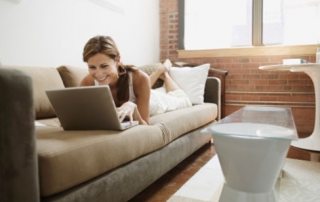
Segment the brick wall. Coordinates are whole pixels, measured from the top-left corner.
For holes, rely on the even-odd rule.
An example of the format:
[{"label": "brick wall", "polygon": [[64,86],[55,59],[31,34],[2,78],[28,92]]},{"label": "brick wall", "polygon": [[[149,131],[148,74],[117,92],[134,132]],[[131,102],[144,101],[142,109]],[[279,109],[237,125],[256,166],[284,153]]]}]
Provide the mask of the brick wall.
[{"label": "brick wall", "polygon": [[282,59],[293,58],[303,58],[310,62],[315,62],[315,55],[294,55],[247,57],[198,58],[183,59],[179,59],[177,54],[178,46],[178,0],[160,0],[160,23],[161,37],[160,41],[161,45],[160,56],[161,61],[167,58],[176,61],[182,61],[194,63],[210,63],[212,68],[227,70],[228,74],[225,85],[226,91],[226,97],[225,116],[233,112],[248,104],[282,106],[287,106],[292,108],[295,121],[300,137],[304,137],[310,135],[313,130],[315,118],[315,99],[313,83],[308,75],[301,73],[277,72],[271,72],[257,69],[259,66],[266,65],[278,64],[282,63]]}]

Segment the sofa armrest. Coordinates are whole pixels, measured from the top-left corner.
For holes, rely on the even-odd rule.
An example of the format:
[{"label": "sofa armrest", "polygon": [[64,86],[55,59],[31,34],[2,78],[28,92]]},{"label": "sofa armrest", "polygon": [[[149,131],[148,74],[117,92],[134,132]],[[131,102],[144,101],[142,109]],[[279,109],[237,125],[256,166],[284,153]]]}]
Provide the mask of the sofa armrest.
[{"label": "sofa armrest", "polygon": [[38,169],[36,147],[34,123],[35,117],[33,98],[32,78],[21,71],[13,69],[0,68],[0,190],[0,201],[29,201],[35,202],[40,201],[38,175]]},{"label": "sofa armrest", "polygon": [[208,77],[206,82],[205,89],[204,98],[204,102],[217,104],[218,111],[218,115],[217,119],[220,120],[221,116],[221,83],[219,78],[215,77]]},{"label": "sofa armrest", "polygon": [[220,112],[220,118],[223,118],[225,115],[225,97],[225,86],[226,76],[228,75],[228,71],[216,69],[214,68],[210,68],[209,71],[209,77],[216,77],[220,79],[220,83],[221,85],[220,90],[221,88],[221,92],[220,97],[221,95],[220,101],[221,99],[220,107],[221,111]]}]

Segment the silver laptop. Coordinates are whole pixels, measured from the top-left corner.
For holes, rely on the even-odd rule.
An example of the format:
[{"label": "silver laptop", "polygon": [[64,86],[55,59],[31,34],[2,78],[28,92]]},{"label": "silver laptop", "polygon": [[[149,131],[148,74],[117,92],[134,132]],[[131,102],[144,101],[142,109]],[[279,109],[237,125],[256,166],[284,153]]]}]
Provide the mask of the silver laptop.
[{"label": "silver laptop", "polygon": [[49,99],[64,130],[124,130],[133,126],[138,125],[138,121],[134,121],[131,124],[130,121],[120,122],[117,110],[115,105],[113,99],[109,86],[91,86],[89,87],[78,87],[59,89],[47,90],[46,93]]}]

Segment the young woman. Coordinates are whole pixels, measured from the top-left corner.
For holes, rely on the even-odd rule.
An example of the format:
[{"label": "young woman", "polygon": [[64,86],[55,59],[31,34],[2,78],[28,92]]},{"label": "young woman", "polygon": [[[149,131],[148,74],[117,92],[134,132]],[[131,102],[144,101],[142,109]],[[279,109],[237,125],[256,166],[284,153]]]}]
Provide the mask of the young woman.
[{"label": "young woman", "polygon": [[[89,74],[81,81],[80,86],[105,85],[109,85],[113,98],[118,110],[120,120],[122,121],[127,117],[131,120],[138,120],[140,124],[149,124],[149,116],[177,109],[191,106],[191,102],[187,96],[172,79],[168,73],[172,63],[167,59],[163,64],[163,66],[157,69],[154,73],[149,76],[142,71],[131,65],[123,65],[120,61],[120,54],[116,45],[112,38],[108,36],[97,36],[91,39],[85,44],[83,55],[83,61],[88,64]],[[155,83],[158,78],[164,79],[164,85],[162,88],[155,90],[151,90],[151,86]]]}]

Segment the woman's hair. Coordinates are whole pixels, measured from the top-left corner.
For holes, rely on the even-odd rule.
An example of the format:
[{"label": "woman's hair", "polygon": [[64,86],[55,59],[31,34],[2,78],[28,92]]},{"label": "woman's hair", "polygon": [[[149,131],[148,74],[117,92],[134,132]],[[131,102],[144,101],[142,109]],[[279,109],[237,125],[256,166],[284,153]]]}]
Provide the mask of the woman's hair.
[{"label": "woman's hair", "polygon": [[[107,36],[98,36],[91,38],[86,44],[84,48],[83,55],[83,62],[87,62],[89,58],[97,54],[97,53],[101,53],[104,54],[114,60],[117,61],[118,57],[120,54],[115,42],[114,41],[111,37]],[[128,72],[131,71],[137,71],[137,67],[136,69],[133,65],[124,65],[120,62],[118,68],[117,66],[118,71],[119,79],[117,83],[117,89],[118,87],[117,95],[117,99],[120,101],[124,101],[127,97],[129,90],[129,77]]]}]

